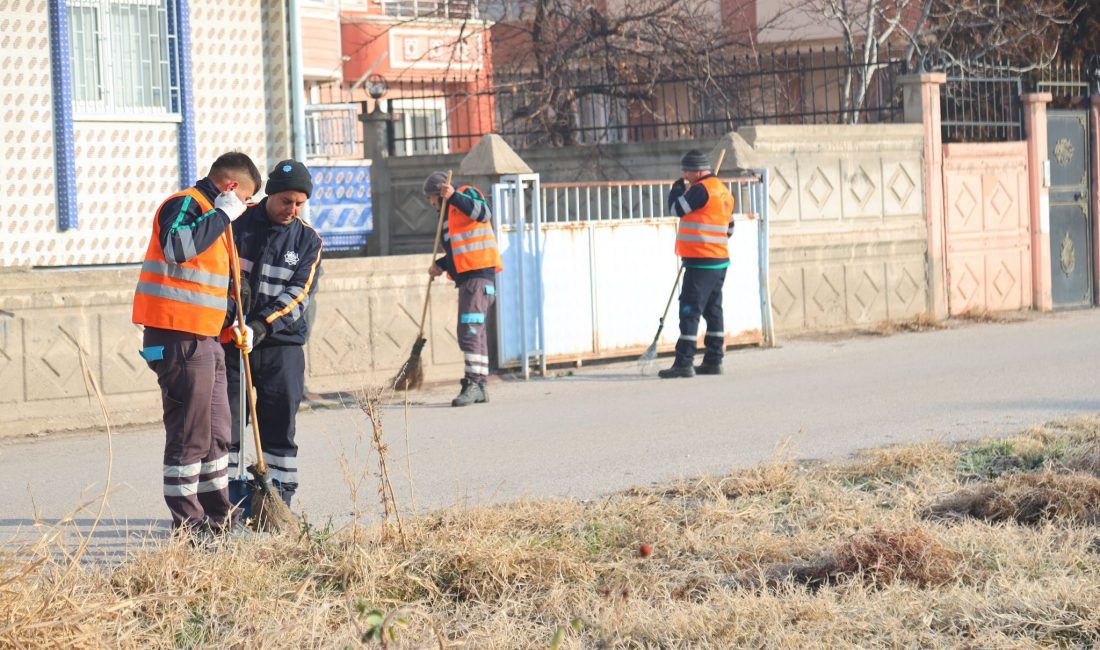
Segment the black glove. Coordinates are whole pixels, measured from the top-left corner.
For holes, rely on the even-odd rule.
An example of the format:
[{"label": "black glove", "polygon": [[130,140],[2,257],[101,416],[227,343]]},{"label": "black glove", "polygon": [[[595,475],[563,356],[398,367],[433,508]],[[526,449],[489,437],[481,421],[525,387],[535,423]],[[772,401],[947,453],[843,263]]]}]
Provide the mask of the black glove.
[{"label": "black glove", "polygon": [[269,327],[266,322],[260,319],[254,319],[247,322],[247,326],[253,330],[253,349],[259,346],[264,339],[270,332]]}]

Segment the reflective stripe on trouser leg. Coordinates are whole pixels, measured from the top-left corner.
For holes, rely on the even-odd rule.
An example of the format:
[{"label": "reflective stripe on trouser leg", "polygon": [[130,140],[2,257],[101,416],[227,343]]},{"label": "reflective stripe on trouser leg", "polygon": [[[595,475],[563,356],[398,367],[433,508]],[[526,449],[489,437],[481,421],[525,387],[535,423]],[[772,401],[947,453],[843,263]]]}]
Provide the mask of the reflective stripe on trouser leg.
[{"label": "reflective stripe on trouser leg", "polygon": [[465,376],[468,380],[481,384],[485,384],[489,372],[488,343],[486,324],[487,316],[495,300],[495,291],[488,288],[495,287],[494,281],[487,278],[474,278],[466,281],[458,288],[459,296],[459,303],[457,331],[459,346],[464,355],[465,368]]},{"label": "reflective stripe on trouser leg", "polygon": [[217,460],[209,456],[216,430],[224,430],[228,424],[219,420],[228,417],[228,411],[221,413],[211,406],[217,400],[225,401],[224,367],[220,345],[212,339],[195,340],[187,335],[149,328],[144,335],[145,345],[165,345],[165,356],[155,367],[161,389],[165,432],[165,447],[163,461],[163,491],[165,501],[172,515],[174,527],[204,527],[210,518],[224,517],[228,509],[228,501],[224,498],[225,508],[207,512],[204,501],[208,500],[199,496],[199,487],[204,461]]},{"label": "reflective stripe on trouser leg", "polygon": [[[721,328],[721,293],[726,269],[702,269],[689,267],[685,269],[679,303],[680,337],[677,342],[674,365],[681,367],[693,365],[697,345],[699,321],[701,316],[709,315],[707,331],[715,331]],[[714,325],[711,320],[716,314],[719,322]],[[716,302],[717,312],[713,311]]]},{"label": "reflective stripe on trouser leg", "polygon": [[264,459],[268,469],[268,478],[277,483],[284,500],[289,500],[299,486],[296,435],[296,416],[304,394],[304,380],[305,360],[302,346],[295,345],[265,347],[254,350],[250,357],[257,402],[257,410]]}]

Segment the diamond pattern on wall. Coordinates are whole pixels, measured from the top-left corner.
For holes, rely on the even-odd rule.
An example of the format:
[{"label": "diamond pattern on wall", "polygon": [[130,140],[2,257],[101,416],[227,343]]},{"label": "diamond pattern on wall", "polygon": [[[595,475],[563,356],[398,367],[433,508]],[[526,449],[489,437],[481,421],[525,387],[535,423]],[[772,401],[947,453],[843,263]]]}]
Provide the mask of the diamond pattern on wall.
[{"label": "diamond pattern on wall", "polygon": [[1014,272],[1003,262],[1001,262],[991,285],[1001,299],[1007,297],[1012,290],[1017,286],[1017,280]]},{"label": "diamond pattern on wall", "polygon": [[308,347],[311,377],[346,373],[352,369],[370,370],[371,364],[370,332],[363,325],[367,320],[366,310],[354,301],[344,302],[328,293],[320,293],[318,299],[330,304],[318,303],[318,312],[323,318],[319,318],[315,332],[311,336]]},{"label": "diamond pattern on wall", "polygon": [[874,183],[861,165],[849,181],[849,191],[853,198],[855,198],[859,207],[864,208],[874,194],[875,187]]},{"label": "diamond pattern on wall", "polygon": [[833,185],[819,169],[815,168],[806,186],[806,192],[819,210],[823,208],[835,189]]},{"label": "diamond pattern on wall", "polygon": [[904,205],[909,199],[916,187],[915,183],[903,166],[899,165],[887,183],[887,187],[897,201],[899,205]]},{"label": "diamond pattern on wall", "polygon": [[917,295],[921,287],[908,271],[908,269],[903,269],[893,289],[895,296],[900,300],[903,305],[908,305]]},{"label": "diamond pattern on wall", "polygon": [[964,265],[962,269],[958,280],[955,284],[956,291],[963,301],[967,303],[971,302],[975,297],[976,292],[981,288],[981,282],[969,265]]},{"label": "diamond pattern on wall", "polygon": [[1012,196],[1005,189],[1002,183],[998,180],[992,194],[989,198],[989,204],[997,218],[998,223],[1003,223],[1007,221],[1007,217],[1014,203]]},{"label": "diamond pattern on wall", "polygon": [[859,279],[856,290],[853,294],[860,306],[865,310],[871,306],[879,297],[881,293],[881,289],[875,279],[865,270],[863,270]]},{"label": "diamond pattern on wall", "polygon": [[837,288],[833,286],[828,277],[823,275],[819,284],[812,297],[814,304],[822,311],[828,311],[831,307],[835,305],[837,299],[841,295]]},{"label": "diamond pattern on wall", "polygon": [[783,278],[776,278],[772,292],[772,298],[771,302],[773,310],[782,317],[787,314],[794,306],[797,302],[797,296],[791,289]]},{"label": "diamond pattern on wall", "polygon": [[963,183],[960,190],[953,203],[957,215],[961,225],[969,225],[969,222],[974,213],[978,203],[971,190],[966,183]]},{"label": "diamond pattern on wall", "polygon": [[781,171],[777,168],[769,176],[769,199],[771,203],[771,208],[773,212],[778,213],[785,207],[792,193],[792,187]]}]

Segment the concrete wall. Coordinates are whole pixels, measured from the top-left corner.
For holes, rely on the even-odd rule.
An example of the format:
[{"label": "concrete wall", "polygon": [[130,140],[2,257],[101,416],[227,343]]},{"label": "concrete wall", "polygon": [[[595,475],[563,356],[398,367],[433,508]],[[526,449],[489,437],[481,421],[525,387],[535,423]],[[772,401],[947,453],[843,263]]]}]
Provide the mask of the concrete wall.
[{"label": "concrete wall", "polygon": [[[80,350],[106,397],[113,425],[155,422],[160,419],[160,405],[155,376],[138,356],[142,332],[129,321],[137,268],[70,271],[0,270],[0,417],[0,437],[100,426],[99,406],[85,382]],[[393,375],[407,355],[416,336],[425,288],[428,255],[326,260],[317,298],[318,309],[315,332],[307,346],[307,388],[313,392],[348,390],[381,383]],[[454,333],[457,310],[456,291],[437,283],[426,329],[429,342],[424,353],[428,381],[458,381],[463,368]]]},{"label": "concrete wall", "polygon": [[857,126],[763,126],[746,128],[727,136],[720,145],[736,167],[770,169],[770,286],[775,327],[779,334],[840,329],[911,318],[929,309],[929,294],[926,276],[927,228],[924,214],[922,164],[924,142],[921,125],[865,125]]}]

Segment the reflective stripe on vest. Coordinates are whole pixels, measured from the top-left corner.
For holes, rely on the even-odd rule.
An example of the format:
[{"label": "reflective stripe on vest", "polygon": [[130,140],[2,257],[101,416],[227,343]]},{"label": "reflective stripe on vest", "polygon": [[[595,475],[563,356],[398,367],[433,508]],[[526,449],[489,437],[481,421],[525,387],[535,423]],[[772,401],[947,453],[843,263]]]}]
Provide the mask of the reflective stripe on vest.
[{"label": "reflective stripe on vest", "polygon": [[728,258],[728,229],[734,208],[734,199],[725,185],[717,177],[711,176],[698,181],[707,189],[708,200],[705,205],[684,215],[678,223],[675,251],[678,256],[689,258],[705,258],[724,259]]},{"label": "reflective stripe on vest", "polygon": [[[135,292],[132,322],[148,326],[210,336],[218,335],[224,322],[228,305],[229,267],[229,242],[227,233],[223,234],[215,244],[182,264],[171,263],[166,260],[160,244],[160,216],[162,203],[154,220],[152,234]],[[186,196],[197,202],[205,215],[214,208],[199,190],[191,188],[168,198]]]},{"label": "reflective stripe on vest", "polygon": [[[448,233],[452,247],[452,254],[455,270],[459,273],[488,268],[493,268],[499,273],[503,268],[501,258],[491,224],[479,222],[471,218],[452,205],[448,210]],[[470,186],[462,186],[455,191],[462,192],[470,188]]]}]

